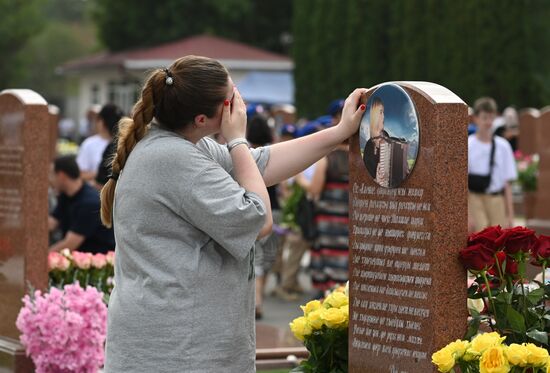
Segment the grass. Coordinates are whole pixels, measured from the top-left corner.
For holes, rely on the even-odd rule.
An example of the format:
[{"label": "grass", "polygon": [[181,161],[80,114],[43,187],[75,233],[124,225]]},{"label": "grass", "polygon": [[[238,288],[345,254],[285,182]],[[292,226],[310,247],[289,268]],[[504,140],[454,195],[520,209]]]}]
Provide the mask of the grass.
[{"label": "grass", "polygon": [[286,370],[286,369],[284,370],[265,370],[257,371],[257,373],[289,373],[290,370]]}]

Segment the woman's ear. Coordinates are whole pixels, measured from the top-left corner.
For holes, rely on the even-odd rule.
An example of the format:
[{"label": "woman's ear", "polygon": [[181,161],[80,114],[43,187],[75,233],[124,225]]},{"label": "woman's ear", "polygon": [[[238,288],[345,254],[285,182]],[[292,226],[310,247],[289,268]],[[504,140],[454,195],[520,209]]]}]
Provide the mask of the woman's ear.
[{"label": "woman's ear", "polygon": [[203,127],[206,125],[207,121],[207,116],[203,114],[198,114],[200,115],[195,116],[194,121],[194,125],[197,127]]}]

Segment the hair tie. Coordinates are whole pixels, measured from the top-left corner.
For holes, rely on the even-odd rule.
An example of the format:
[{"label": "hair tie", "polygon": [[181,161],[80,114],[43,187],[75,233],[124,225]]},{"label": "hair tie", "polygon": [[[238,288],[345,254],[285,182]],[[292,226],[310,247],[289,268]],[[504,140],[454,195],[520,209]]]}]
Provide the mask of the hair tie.
[{"label": "hair tie", "polygon": [[165,81],[166,85],[173,85],[174,80],[172,75],[169,69],[167,68],[163,69],[164,73],[165,71],[166,76]]},{"label": "hair tie", "polygon": [[117,181],[119,177],[119,173],[114,172],[113,171],[109,177],[111,179],[115,181]]}]

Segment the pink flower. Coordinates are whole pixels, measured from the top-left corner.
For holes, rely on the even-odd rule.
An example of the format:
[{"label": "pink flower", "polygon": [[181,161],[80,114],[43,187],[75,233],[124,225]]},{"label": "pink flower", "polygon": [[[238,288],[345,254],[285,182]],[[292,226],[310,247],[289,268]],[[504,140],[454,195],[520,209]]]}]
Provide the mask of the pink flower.
[{"label": "pink flower", "polygon": [[73,260],[76,266],[80,269],[89,269],[91,265],[92,258],[92,254],[88,253],[84,253],[76,251],[73,251],[72,256],[73,256]]},{"label": "pink flower", "polygon": [[23,298],[24,307],[20,311],[16,323],[17,328],[21,331],[21,343],[25,346],[27,354],[31,357],[36,367],[36,373],[81,372],[97,372],[104,362],[104,344],[106,333],[106,327],[107,309],[102,300],[102,294],[92,287],[82,288],[77,284],[66,285],[63,291],[52,287],[48,293],[43,294],[37,290],[32,298],[28,295]]},{"label": "pink flower", "polygon": [[106,259],[108,264],[112,266],[114,266],[115,256],[115,252],[113,251],[109,251],[106,255]]},{"label": "pink flower", "polygon": [[98,254],[93,255],[91,261],[91,265],[96,268],[100,269],[106,266],[107,262],[106,255],[100,253],[96,253]]},{"label": "pink flower", "polygon": [[63,256],[57,252],[49,252],[48,257],[48,269],[51,270],[57,269],[60,261]]}]

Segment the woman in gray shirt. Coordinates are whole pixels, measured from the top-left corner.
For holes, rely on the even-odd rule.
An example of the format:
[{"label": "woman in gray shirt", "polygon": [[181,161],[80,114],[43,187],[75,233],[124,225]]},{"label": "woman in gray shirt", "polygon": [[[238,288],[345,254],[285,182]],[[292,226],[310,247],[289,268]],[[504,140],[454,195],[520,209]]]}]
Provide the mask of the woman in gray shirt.
[{"label": "woman in gray shirt", "polygon": [[[246,107],[224,67],[217,61],[205,57],[187,56],[174,62],[169,68],[151,73],[133,110],[132,118],[125,118],[120,122],[117,151],[113,161],[111,178],[102,190],[101,216],[105,225],[114,227],[116,246],[115,286],[109,304],[105,373],[122,372],[255,372],[254,281],[254,241],[270,232],[272,222],[266,185],[273,185],[298,173],[327,154],[356,131],[365,109],[364,105],[358,106],[365,89],[355,90],[346,101],[341,122],[336,126],[307,137],[249,151],[244,139],[246,131]],[[228,147],[219,145],[207,136],[220,132],[228,142]]]}]

